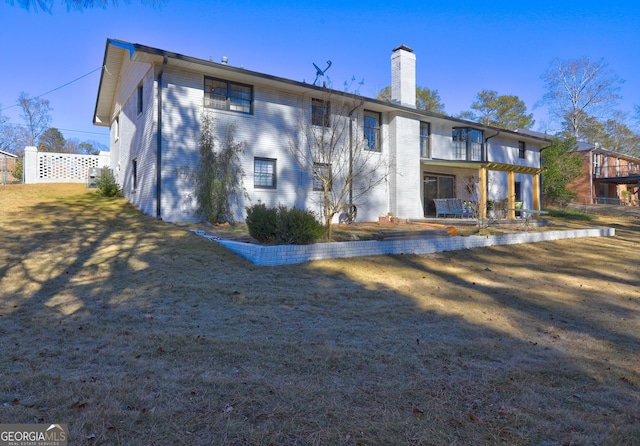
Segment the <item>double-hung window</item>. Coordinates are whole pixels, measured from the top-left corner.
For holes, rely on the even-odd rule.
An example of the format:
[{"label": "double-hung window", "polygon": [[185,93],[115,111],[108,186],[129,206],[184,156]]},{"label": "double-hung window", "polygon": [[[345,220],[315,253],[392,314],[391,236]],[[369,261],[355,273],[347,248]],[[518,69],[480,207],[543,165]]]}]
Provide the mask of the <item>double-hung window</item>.
[{"label": "double-hung window", "polygon": [[519,154],[519,159],[526,159],[526,146],[525,142],[521,141],[518,142]]},{"label": "double-hung window", "polygon": [[432,158],[431,152],[429,136],[430,136],[430,124],[426,122],[420,122],[420,156],[423,158]]},{"label": "double-hung window", "polygon": [[381,152],[380,135],[380,125],[381,117],[380,113],[367,110],[364,110],[364,137],[366,141],[366,149],[377,152]]},{"label": "double-hung window", "polygon": [[204,96],[204,106],[208,108],[234,111],[247,114],[252,114],[253,92],[253,86],[242,84],[220,79],[205,77]]},{"label": "double-hung window", "polygon": [[482,161],[483,155],[483,142],[484,134],[482,130],[470,128],[454,128],[452,134],[454,157],[455,160],[475,161]]},{"label": "double-hung window", "polygon": [[267,158],[254,158],[254,188],[275,189],[276,187],[276,160]]},{"label": "double-hung window", "polygon": [[329,101],[312,98],[312,125],[317,126],[325,127],[329,127],[330,123],[330,103]]}]

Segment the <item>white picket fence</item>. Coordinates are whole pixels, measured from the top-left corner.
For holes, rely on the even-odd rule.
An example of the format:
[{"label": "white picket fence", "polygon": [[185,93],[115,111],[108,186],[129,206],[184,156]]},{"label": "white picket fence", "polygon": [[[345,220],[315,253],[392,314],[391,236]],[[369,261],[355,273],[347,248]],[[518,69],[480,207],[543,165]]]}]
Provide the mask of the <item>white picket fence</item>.
[{"label": "white picket fence", "polygon": [[45,183],[89,183],[90,172],[105,167],[109,167],[110,157],[110,152],[102,152],[98,155],[89,155],[62,153],[38,152],[37,147],[26,147],[24,157],[24,184]]}]

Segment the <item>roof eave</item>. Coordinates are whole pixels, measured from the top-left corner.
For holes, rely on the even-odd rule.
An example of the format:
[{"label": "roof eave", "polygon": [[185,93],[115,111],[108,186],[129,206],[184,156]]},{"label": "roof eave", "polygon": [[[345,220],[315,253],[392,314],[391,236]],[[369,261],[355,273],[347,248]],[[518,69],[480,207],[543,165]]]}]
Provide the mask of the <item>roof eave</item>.
[{"label": "roof eave", "polygon": [[[201,59],[138,44],[134,44],[113,39],[108,39],[103,68],[107,68],[107,56],[110,44],[121,49],[120,51],[129,51],[132,59],[150,63],[159,62],[166,56],[169,60],[169,64],[186,67],[191,66],[193,70],[197,67],[205,67],[202,71],[234,73],[236,77],[248,79],[253,78],[261,79],[264,83],[276,86],[287,86],[287,90],[307,94],[315,91],[322,95],[328,91],[332,94],[359,101],[364,101],[369,107],[373,107],[376,111],[399,112],[414,114],[422,117],[457,123],[464,126],[478,129],[495,131],[542,144],[551,143],[550,139],[516,131],[503,129],[438,113],[418,109],[342,91],[330,89],[306,83],[236,67],[221,63]],[[103,69],[94,116],[94,125],[109,125],[110,115],[108,119],[98,118],[98,107],[100,103],[105,69]],[[107,97],[113,97],[113,92],[111,92]]]}]

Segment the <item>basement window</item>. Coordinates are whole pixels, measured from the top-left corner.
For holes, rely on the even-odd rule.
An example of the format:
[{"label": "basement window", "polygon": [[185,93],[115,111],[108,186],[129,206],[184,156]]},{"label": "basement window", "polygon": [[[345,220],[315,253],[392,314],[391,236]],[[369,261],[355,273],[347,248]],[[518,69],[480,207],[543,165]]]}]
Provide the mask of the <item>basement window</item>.
[{"label": "basement window", "polygon": [[272,189],[276,189],[276,159],[262,158],[254,158],[254,188]]}]

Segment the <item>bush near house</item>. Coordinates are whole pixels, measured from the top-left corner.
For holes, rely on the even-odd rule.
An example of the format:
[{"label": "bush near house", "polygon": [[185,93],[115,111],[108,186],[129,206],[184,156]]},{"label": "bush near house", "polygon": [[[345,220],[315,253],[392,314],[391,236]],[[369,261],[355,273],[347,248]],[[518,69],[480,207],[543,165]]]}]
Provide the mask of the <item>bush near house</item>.
[{"label": "bush near house", "polygon": [[318,221],[314,213],[296,208],[287,209],[286,206],[279,206],[277,216],[278,236],[280,241],[289,244],[310,244],[321,238],[324,233],[325,228]]},{"label": "bush near house", "polygon": [[318,222],[313,212],[294,208],[289,209],[282,204],[276,208],[267,208],[262,202],[247,208],[247,215],[246,222],[250,235],[261,243],[310,244],[322,237],[325,228]]},{"label": "bush near house", "polygon": [[96,180],[96,186],[98,190],[98,194],[107,197],[114,197],[119,195],[120,191],[114,175],[111,169],[103,168],[99,176]]}]

